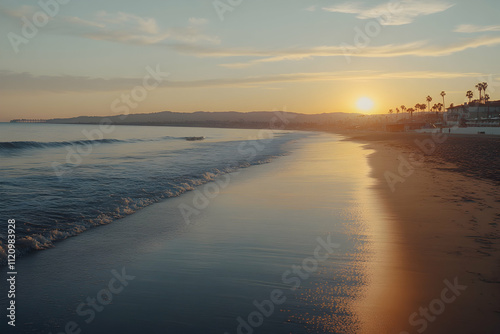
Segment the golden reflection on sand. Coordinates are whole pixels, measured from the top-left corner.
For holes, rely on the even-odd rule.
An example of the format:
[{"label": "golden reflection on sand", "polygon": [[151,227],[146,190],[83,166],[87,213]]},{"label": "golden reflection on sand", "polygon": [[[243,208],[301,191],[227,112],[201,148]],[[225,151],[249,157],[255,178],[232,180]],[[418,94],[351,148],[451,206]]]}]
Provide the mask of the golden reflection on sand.
[{"label": "golden reflection on sand", "polygon": [[[379,184],[372,178],[368,178],[364,186],[358,188],[357,196],[361,209],[358,214],[369,241],[366,246],[363,268],[366,284],[355,304],[355,312],[360,320],[360,329],[356,333],[399,333],[407,327],[408,323],[407,317],[411,312],[404,300],[410,293],[409,288],[410,274],[406,269],[406,258],[401,248],[402,238],[395,222],[395,217],[390,214],[376,188],[385,185]],[[365,149],[364,169],[370,170],[366,157],[374,151]]]}]

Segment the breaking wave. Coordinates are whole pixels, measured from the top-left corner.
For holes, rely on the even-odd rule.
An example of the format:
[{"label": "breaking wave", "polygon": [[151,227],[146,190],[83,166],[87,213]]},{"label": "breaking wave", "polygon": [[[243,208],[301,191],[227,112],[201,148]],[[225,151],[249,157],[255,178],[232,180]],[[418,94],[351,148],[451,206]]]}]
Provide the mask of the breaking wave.
[{"label": "breaking wave", "polygon": [[91,145],[111,144],[116,143],[131,143],[138,142],[157,141],[166,140],[185,139],[178,137],[172,137],[166,136],[164,137],[148,139],[130,139],[126,140],[112,139],[81,140],[71,141],[46,142],[30,141],[20,141],[4,142],[0,142],[0,151],[5,150],[34,149],[48,148],[80,145],[78,146]]},{"label": "breaking wave", "polygon": [[[286,154],[285,144],[305,135],[293,133],[279,135],[271,141],[261,140],[236,140],[195,145],[186,149],[182,146],[165,154],[164,148],[144,144],[144,152],[124,150],[124,154],[114,157],[110,155],[105,161],[89,159],[59,180],[50,168],[41,164],[33,167],[33,164],[19,165],[19,174],[0,175],[0,197],[6,199],[0,203],[0,212],[6,217],[16,218],[16,250],[18,256],[35,251],[54,247],[54,242],[77,235],[91,228],[111,223],[150,205],[169,198],[178,196],[199,186],[242,168],[270,162],[275,158]],[[0,149],[49,147],[72,145],[127,143],[182,139],[174,137],[160,137],[151,139],[131,139],[127,140],[107,139],[97,141],[25,142],[0,143]],[[6,265],[7,236],[0,230],[0,265]],[[22,154],[21,162],[30,154]],[[115,151],[110,145],[109,152]]]}]

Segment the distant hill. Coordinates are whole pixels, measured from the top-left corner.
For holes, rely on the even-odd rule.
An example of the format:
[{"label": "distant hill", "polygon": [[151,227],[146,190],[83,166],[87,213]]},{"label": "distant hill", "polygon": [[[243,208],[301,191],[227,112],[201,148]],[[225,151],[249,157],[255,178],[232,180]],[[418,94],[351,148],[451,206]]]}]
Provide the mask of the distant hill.
[{"label": "distant hill", "polygon": [[338,122],[351,121],[361,115],[354,113],[334,113],[312,114],[305,114],[286,112],[271,112],[267,111],[249,112],[205,112],[201,111],[188,113],[164,111],[155,113],[122,115],[102,117],[90,116],[82,116],[71,118],[47,120],[47,123],[62,124],[98,124],[104,120],[113,124],[120,125],[155,125],[188,126],[225,127],[248,128],[272,128],[285,126],[288,128],[315,127],[328,124],[331,125]]}]

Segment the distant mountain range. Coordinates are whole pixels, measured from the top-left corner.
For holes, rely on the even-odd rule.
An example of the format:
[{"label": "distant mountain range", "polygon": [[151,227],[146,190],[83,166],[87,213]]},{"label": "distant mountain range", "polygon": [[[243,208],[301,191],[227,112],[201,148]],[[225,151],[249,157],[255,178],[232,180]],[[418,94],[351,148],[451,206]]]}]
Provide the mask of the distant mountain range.
[{"label": "distant mountain range", "polygon": [[274,112],[267,111],[249,112],[205,112],[201,111],[188,113],[164,111],[155,113],[122,115],[102,117],[103,116],[82,116],[71,118],[49,119],[46,123],[63,124],[98,124],[102,122],[119,125],[159,125],[182,126],[228,127],[247,128],[298,128],[311,126],[315,127],[328,124],[331,125],[338,122],[352,121],[361,115],[356,113],[334,113],[312,114],[304,114],[278,111]]}]

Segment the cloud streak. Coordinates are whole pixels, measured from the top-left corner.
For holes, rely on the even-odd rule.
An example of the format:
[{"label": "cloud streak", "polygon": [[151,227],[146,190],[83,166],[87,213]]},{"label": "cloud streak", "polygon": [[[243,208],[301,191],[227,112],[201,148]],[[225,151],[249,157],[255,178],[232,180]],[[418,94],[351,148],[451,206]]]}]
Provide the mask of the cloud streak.
[{"label": "cloud streak", "polygon": [[[278,83],[291,83],[329,81],[378,80],[409,79],[440,79],[445,78],[449,79],[470,77],[477,78],[486,75],[481,73],[459,72],[440,72],[428,71],[398,72],[370,71],[365,71],[324,72],[296,73],[245,77],[237,78],[219,78],[202,80],[182,81],[165,81],[160,87],[167,88],[191,88],[235,86],[244,87],[255,87]],[[142,78],[96,78],[80,76],[35,76],[28,73],[19,73],[8,71],[0,71],[0,90],[19,92],[37,92],[41,91],[59,93],[85,93],[109,91],[126,91],[142,82]]]},{"label": "cloud streak", "polygon": [[480,26],[476,25],[464,24],[457,26],[454,30],[454,32],[465,33],[469,33],[488,32],[496,32],[500,31],[500,25]]},{"label": "cloud streak", "polygon": [[447,56],[470,49],[500,45],[500,37],[494,36],[484,36],[476,38],[466,39],[446,45],[433,45],[426,41],[419,41],[401,44],[388,44],[380,46],[374,46],[362,48],[357,48],[352,45],[323,46],[304,48],[295,48],[268,50],[262,50],[246,48],[228,48],[190,45],[180,44],[172,45],[178,52],[192,54],[201,57],[217,57],[221,58],[240,57],[245,57],[260,58],[251,60],[244,62],[226,63],[219,65],[228,68],[241,68],[263,63],[268,63],[286,61],[294,61],[319,57],[347,57],[380,58],[387,58],[407,56],[428,57],[440,57]]},{"label": "cloud streak", "polygon": [[[105,11],[99,11],[92,18],[86,19],[75,17],[58,15],[51,19],[50,24],[43,31],[54,33],[76,36],[95,40],[106,41],[137,45],[149,45],[170,43],[174,42],[181,43],[195,43],[220,44],[219,37],[205,34],[205,28],[208,23],[207,19],[197,18],[190,18],[185,26],[181,27],[171,27],[166,29],[162,29],[154,18],[147,17],[143,17],[123,12],[110,13]],[[0,7],[0,16],[10,19],[19,19],[24,16],[31,17],[38,9],[32,6],[22,6],[17,9],[10,10]]]},{"label": "cloud streak", "polygon": [[140,45],[151,45],[169,42],[200,43],[219,44],[220,40],[215,36],[211,36],[204,33],[204,27],[207,23],[205,19],[190,18],[186,27],[174,27],[162,30],[154,18],[141,17],[131,14],[121,12],[115,13],[99,12],[93,20],[85,21],[86,25],[82,25],[75,17],[72,22],[66,18],[65,23],[71,25],[63,28],[72,30],[74,34],[90,39]]},{"label": "cloud streak", "polygon": [[371,7],[365,6],[359,3],[355,3],[349,2],[323,8],[323,10],[330,12],[348,14],[354,14],[359,19],[378,19],[382,25],[403,25],[412,23],[419,17],[438,13],[446,11],[454,5],[446,2],[426,0],[401,0],[399,1],[392,1]]}]

